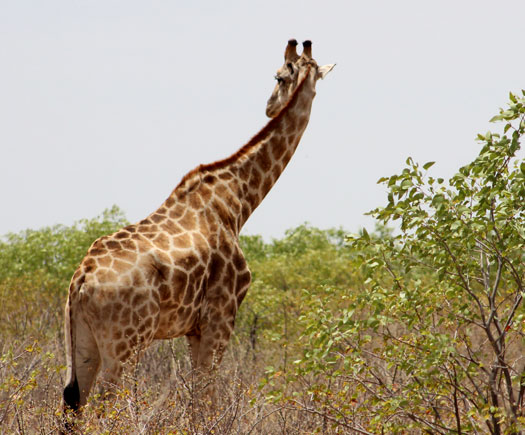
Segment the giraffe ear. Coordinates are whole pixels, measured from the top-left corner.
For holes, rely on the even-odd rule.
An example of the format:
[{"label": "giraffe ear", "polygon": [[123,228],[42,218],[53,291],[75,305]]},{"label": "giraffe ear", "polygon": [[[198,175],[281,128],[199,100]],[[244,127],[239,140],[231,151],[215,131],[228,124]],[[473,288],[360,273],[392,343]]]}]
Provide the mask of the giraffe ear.
[{"label": "giraffe ear", "polygon": [[329,65],[325,65],[318,68],[318,77],[322,79],[334,68],[336,64],[327,64]]}]

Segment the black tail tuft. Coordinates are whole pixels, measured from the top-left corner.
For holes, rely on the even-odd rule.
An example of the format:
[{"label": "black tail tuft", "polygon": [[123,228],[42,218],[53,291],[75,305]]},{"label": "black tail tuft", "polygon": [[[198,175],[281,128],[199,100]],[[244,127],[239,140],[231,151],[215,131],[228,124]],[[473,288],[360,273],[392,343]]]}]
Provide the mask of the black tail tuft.
[{"label": "black tail tuft", "polygon": [[68,407],[74,411],[78,411],[80,399],[80,394],[78,382],[76,376],[74,381],[69,383],[64,389],[63,395],[64,401],[65,406]]}]

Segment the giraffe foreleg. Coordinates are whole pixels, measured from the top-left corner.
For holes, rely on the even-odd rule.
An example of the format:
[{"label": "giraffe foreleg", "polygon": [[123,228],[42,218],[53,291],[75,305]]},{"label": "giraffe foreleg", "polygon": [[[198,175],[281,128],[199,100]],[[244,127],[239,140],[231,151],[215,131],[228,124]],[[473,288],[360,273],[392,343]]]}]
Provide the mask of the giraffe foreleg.
[{"label": "giraffe foreleg", "polygon": [[208,322],[204,325],[201,325],[201,335],[190,340],[189,338],[192,354],[192,358],[195,362],[194,368],[195,384],[198,398],[201,403],[214,405],[216,402],[216,378],[220,364],[233,329],[233,318],[229,322],[223,318],[219,319],[215,317],[214,322]]},{"label": "giraffe foreleg", "polygon": [[199,357],[200,347],[201,338],[200,335],[187,335],[187,340],[189,345],[191,361],[191,365],[193,370],[197,369],[199,361]]},{"label": "giraffe foreleg", "polygon": [[98,387],[98,392],[101,398],[107,402],[113,401],[115,397],[115,391],[120,381],[123,369],[122,363],[118,360],[107,355],[102,356],[101,378]]}]

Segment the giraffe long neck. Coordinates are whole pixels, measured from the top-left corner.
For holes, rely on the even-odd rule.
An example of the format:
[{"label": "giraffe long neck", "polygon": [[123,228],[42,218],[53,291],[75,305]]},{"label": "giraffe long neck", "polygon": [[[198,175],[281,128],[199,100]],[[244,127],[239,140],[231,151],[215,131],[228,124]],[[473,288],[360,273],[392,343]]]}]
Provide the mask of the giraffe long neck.
[{"label": "giraffe long neck", "polygon": [[241,227],[262,201],[278,179],[292,157],[308,124],[312,103],[316,91],[308,86],[306,77],[281,113],[268,124],[271,128],[262,130],[256,145],[248,152],[245,158],[238,162],[238,174],[241,187],[241,194],[239,198],[243,205],[241,220]]},{"label": "giraffe long neck", "polygon": [[273,186],[290,160],[296,149],[309,120],[312,102],[316,94],[308,72],[300,83],[287,104],[277,116],[269,121],[267,125],[244,146],[231,156],[226,159],[210,164],[199,166],[184,177],[163,206],[174,209],[183,202],[190,206],[197,212],[207,213],[214,212],[221,222],[237,236],[248,218]]}]

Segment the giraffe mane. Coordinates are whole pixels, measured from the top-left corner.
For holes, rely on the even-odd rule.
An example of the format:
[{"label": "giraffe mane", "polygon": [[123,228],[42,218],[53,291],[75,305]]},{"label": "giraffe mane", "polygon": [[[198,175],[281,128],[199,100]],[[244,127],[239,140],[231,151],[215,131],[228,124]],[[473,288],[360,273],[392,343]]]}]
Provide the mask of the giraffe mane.
[{"label": "giraffe mane", "polygon": [[273,130],[275,124],[279,122],[284,115],[288,107],[296,100],[299,93],[309,77],[310,68],[309,66],[307,73],[303,79],[299,84],[288,101],[277,115],[273,118],[254,136],[247,143],[234,153],[228,157],[211,163],[199,165],[184,176],[174,190],[182,189],[186,182],[192,178],[197,174],[202,174],[212,172],[223,168],[231,164],[249,153],[260,141],[266,137],[271,130]]}]

